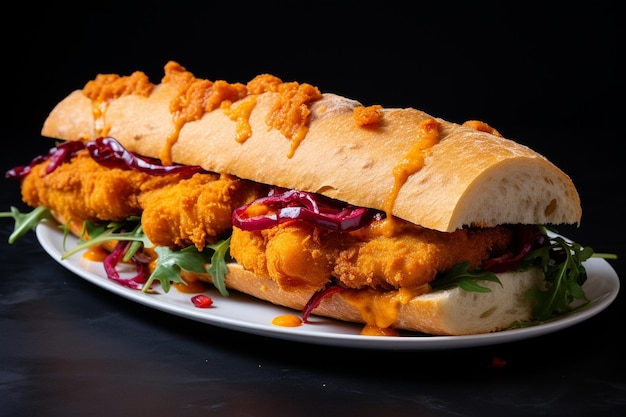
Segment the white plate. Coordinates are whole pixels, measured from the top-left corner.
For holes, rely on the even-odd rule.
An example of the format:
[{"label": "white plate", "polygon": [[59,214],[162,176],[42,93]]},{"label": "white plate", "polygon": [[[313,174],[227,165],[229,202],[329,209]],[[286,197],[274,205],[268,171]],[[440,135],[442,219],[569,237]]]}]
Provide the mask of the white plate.
[{"label": "white plate", "polygon": [[[591,303],[584,308],[539,325],[487,334],[460,336],[433,336],[418,334],[407,336],[360,336],[361,325],[341,322],[330,319],[315,317],[308,323],[298,327],[279,327],[270,322],[278,315],[298,313],[293,311],[231,291],[229,297],[222,297],[215,289],[205,292],[215,301],[210,308],[196,308],[191,301],[192,294],[181,293],[172,287],[168,293],[150,294],[127,288],[108,279],[100,262],[86,261],[80,252],[65,260],[60,259],[65,250],[63,246],[63,233],[52,223],[42,222],[36,229],[38,240],[47,253],[64,267],[83,278],[115,294],[156,309],[189,319],[229,329],[276,338],[308,343],[355,348],[401,350],[428,350],[462,348],[497,344],[535,337],[574,325],[601,312],[616,298],[619,290],[619,280],[615,271],[604,259],[593,258],[584,263],[589,277],[583,287]],[[76,241],[73,237],[67,237],[66,248],[72,248]]]}]

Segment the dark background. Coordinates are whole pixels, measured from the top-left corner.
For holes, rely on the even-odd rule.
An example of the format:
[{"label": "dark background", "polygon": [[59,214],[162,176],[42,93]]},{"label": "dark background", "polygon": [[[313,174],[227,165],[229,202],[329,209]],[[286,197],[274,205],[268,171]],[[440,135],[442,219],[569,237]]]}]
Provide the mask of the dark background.
[{"label": "dark background", "polygon": [[[4,147],[0,157],[2,171],[25,163],[52,145],[38,134],[49,110],[72,90],[81,88],[98,73],[129,74],[139,69],[158,83],[168,60],[176,60],[198,77],[244,83],[266,71],[286,81],[299,81],[370,104],[392,107],[414,107],[456,123],[479,118],[509,137],[540,151],[572,177],[582,198],[583,218],[580,227],[562,227],[558,231],[598,251],[618,254],[621,258],[610,262],[622,278],[625,274],[624,179],[624,25],[618,1],[574,2],[529,2],[500,4],[384,1],[371,4],[364,2],[264,2],[251,5],[172,2],[144,4],[115,2],[85,3],[68,7],[52,2],[37,6],[23,1],[3,16],[2,34]],[[623,415],[626,408],[626,344],[623,340],[626,303],[622,294],[604,312],[581,324],[540,338],[499,346],[438,352],[373,352],[313,346],[268,339],[200,325],[136,306],[79,279],[48,258],[31,235],[13,246],[5,243],[10,232],[9,221],[2,223],[0,305],[0,415],[103,415],[137,413],[188,415],[340,415]],[[20,203],[18,185],[5,179],[0,184],[0,212]],[[507,361],[502,369],[490,367],[495,356]]]},{"label": "dark background", "polygon": [[[589,4],[566,2],[525,2],[518,5],[483,5],[479,2],[417,2],[410,5],[392,0],[369,5],[363,2],[316,2],[306,6],[293,2],[257,2],[247,6],[226,6],[227,2],[197,2],[201,7],[184,2],[138,6],[136,2],[107,2],[65,9],[57,2],[5,17],[14,24],[4,26],[6,84],[12,93],[9,119],[12,133],[24,133],[23,122],[28,121],[34,135],[38,134],[37,113],[40,125],[50,108],[71,89],[80,88],[98,72],[127,74],[140,69],[159,82],[167,60],[176,60],[199,77],[244,82],[265,71],[284,79],[310,83],[326,90],[361,100],[364,104],[381,103],[388,107],[413,106],[456,122],[476,118],[489,121],[510,132],[513,127],[560,128],[571,126],[598,128],[602,120],[615,122],[623,113],[622,95],[623,16],[618,10],[618,2],[595,1]],[[31,8],[26,2],[19,8]]]}]

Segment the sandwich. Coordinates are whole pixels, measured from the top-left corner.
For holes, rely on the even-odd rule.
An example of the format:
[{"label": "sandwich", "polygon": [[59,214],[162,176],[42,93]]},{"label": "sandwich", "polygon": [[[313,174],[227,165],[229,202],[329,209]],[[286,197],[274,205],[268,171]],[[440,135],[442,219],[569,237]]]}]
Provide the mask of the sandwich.
[{"label": "sandwich", "polygon": [[[198,78],[174,60],[166,63],[162,80],[155,84],[140,70],[129,75],[101,74],[61,100],[43,123],[42,136],[56,141],[50,152],[7,172],[5,177],[20,180],[23,201],[34,209],[30,222],[22,223],[11,240],[42,219],[53,219],[82,242],[68,254],[87,248],[104,248],[108,278],[139,291],[152,292],[195,289],[198,284],[215,286],[223,297],[234,291],[301,312],[299,324],[307,325],[315,316],[362,324],[362,335],[397,335],[408,331],[436,335],[464,335],[494,332],[547,320],[571,310],[575,301],[586,301],[582,286],[587,278],[583,263],[594,252],[560,236],[554,227],[564,224],[579,225],[582,213],[579,195],[571,179],[543,155],[500,134],[494,127],[475,119],[458,125],[413,108],[386,108],[379,104],[369,105],[332,93],[324,93],[309,83],[285,82],[271,74],[260,74],[245,84]],[[135,263],[137,276],[122,279],[115,269],[120,262]]]}]

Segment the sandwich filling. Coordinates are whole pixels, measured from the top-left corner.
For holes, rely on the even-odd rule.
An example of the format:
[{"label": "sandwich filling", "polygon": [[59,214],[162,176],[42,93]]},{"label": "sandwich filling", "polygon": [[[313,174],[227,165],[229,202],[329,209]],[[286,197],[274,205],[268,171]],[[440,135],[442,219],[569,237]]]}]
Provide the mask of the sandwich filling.
[{"label": "sandwich filling", "polygon": [[[503,255],[514,243],[516,236],[512,227],[466,228],[450,233],[439,232],[396,219],[392,235],[388,235],[385,213],[361,207],[359,221],[346,230],[321,219],[307,219],[304,215],[290,216],[275,224],[263,224],[276,204],[288,205],[292,211],[303,201],[296,202],[268,186],[230,176],[207,172],[172,172],[164,176],[136,169],[110,168],[95,160],[87,149],[80,149],[53,170],[48,169],[53,160],[33,165],[22,180],[22,198],[28,205],[49,207],[59,218],[81,222],[121,221],[132,216],[139,216],[144,233],[153,245],[179,249],[192,245],[201,251],[208,245],[230,236],[230,254],[237,262],[254,273],[273,280],[286,291],[318,291],[333,282],[349,289],[372,288],[382,290],[405,288],[414,289],[426,285],[439,274],[462,262],[468,262],[471,269],[479,267],[485,260]],[[312,194],[299,192],[322,208],[323,213],[343,204]],[[274,204],[269,204],[267,195],[272,192]]]}]

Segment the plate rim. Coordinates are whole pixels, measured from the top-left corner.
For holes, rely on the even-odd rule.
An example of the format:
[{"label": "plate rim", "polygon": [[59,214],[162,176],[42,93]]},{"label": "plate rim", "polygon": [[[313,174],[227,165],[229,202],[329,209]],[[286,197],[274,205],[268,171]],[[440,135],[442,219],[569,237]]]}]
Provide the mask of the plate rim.
[{"label": "plate rim", "polygon": [[[591,258],[584,263],[588,273],[587,281],[583,287],[588,286],[594,281],[604,279],[602,293],[583,308],[538,325],[484,334],[455,336],[424,335],[420,334],[404,336],[366,336],[358,334],[363,326],[357,323],[346,323],[326,318],[319,318],[322,322],[342,328],[354,328],[357,334],[313,330],[315,322],[298,327],[280,327],[269,323],[261,325],[229,317],[219,317],[203,309],[195,308],[181,308],[171,302],[167,294],[148,294],[122,286],[95,272],[87,269],[83,266],[88,262],[82,257],[83,251],[79,252],[64,260],[60,248],[65,237],[57,223],[50,221],[42,221],[37,225],[35,230],[38,241],[47,254],[63,267],[83,279],[108,291],[132,301],[177,316],[215,326],[246,333],[304,343],[350,348],[388,350],[443,350],[483,346],[506,343],[537,337],[573,326],[598,314],[609,306],[616,298],[620,289],[619,277],[614,269],[604,258]],[[295,311],[286,307],[277,306],[244,294],[236,294],[234,298],[230,295],[232,299],[242,298],[257,308],[286,313]],[[219,292],[207,290],[212,298],[219,299]],[[71,245],[77,239],[71,235],[66,237]],[[101,263],[93,262],[88,265],[94,266]],[[194,294],[186,294],[189,298]]]}]

